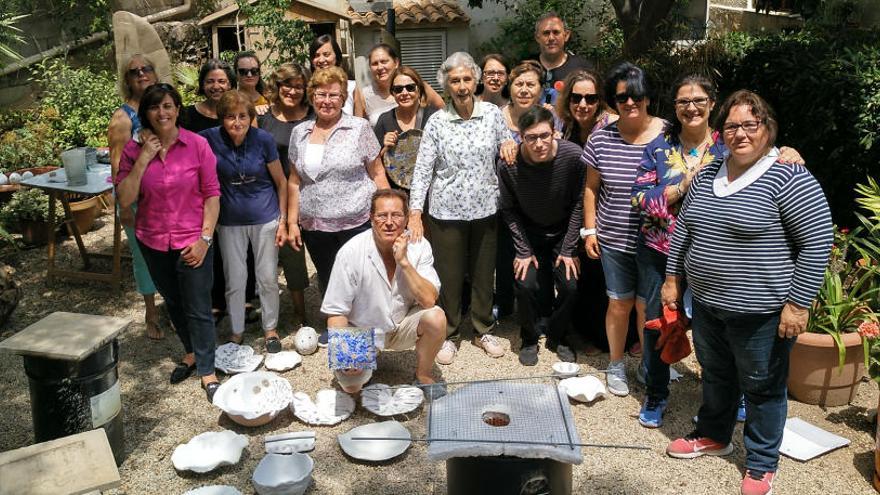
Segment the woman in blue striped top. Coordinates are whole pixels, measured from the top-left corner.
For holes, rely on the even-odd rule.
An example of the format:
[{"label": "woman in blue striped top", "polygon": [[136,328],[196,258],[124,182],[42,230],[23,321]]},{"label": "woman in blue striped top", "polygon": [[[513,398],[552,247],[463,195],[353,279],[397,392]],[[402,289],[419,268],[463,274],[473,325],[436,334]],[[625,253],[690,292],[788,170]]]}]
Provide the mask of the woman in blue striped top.
[{"label": "woman in blue striped top", "polygon": [[820,286],[832,243],[832,225],[829,209],[821,187],[804,166],[774,166],[780,153],[774,146],[778,125],[767,103],[757,95],[741,89],[728,98],[718,116],[718,123],[729,155],[703,167],[691,185],[673,232],[662,295],[663,303],[675,309],[681,306],[681,278],[684,274],[694,294],[693,335],[697,356],[703,370],[703,399],[695,432],[668,445],[667,454],[679,458],[729,454],[740,394],[745,393],[747,408],[743,439],[747,454],[742,494],[769,494],[776,471],[787,408],[788,357],[795,337],[805,330],[809,307]]}]

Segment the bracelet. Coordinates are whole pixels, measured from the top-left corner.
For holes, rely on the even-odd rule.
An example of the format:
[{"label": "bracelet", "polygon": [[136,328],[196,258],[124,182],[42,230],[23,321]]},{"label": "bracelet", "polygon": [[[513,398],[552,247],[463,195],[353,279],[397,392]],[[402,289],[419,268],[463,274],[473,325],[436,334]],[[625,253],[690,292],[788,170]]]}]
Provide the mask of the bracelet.
[{"label": "bracelet", "polygon": [[588,236],[595,235],[597,234],[597,229],[595,228],[581,228],[580,231],[580,238],[584,238]]},{"label": "bracelet", "polygon": [[676,184],[676,190],[680,198],[683,198],[685,194],[681,187],[681,182],[680,182]]}]

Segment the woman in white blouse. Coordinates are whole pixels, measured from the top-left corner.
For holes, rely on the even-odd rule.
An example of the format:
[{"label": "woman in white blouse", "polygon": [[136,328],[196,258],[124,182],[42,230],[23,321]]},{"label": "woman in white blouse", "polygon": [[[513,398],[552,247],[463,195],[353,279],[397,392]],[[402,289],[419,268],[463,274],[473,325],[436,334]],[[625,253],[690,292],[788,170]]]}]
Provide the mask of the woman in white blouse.
[{"label": "woman in white blouse", "polygon": [[[445,109],[436,112],[428,119],[420,146],[411,189],[411,211],[409,225],[414,241],[423,235],[423,209],[430,189],[429,211],[425,221],[435,253],[435,265],[441,281],[440,304],[447,314],[447,339],[455,336],[461,319],[461,295],[466,273],[471,277],[471,318],[476,334],[473,343],[492,357],[500,357],[505,352],[499,340],[490,334],[495,322],[492,315],[492,298],[496,249],[498,180],[495,171],[496,158],[503,147],[505,157],[515,154],[516,146],[497,106],[476,99],[474,94],[481,70],[468,53],[458,52],[451,55],[438,69],[438,77],[450,102]],[[456,344],[447,340],[435,359],[441,364],[451,364],[456,352]]]}]

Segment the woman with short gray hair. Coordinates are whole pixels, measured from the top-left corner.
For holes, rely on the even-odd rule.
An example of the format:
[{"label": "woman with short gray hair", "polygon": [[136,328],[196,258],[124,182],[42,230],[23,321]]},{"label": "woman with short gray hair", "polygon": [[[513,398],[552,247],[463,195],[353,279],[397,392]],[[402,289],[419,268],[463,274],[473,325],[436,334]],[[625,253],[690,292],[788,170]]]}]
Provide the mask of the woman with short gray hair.
[{"label": "woman with short gray hair", "polygon": [[[473,343],[494,358],[505,354],[500,341],[490,334],[495,322],[492,315],[492,296],[497,230],[496,218],[499,190],[495,164],[500,150],[506,159],[516,154],[516,146],[497,106],[476,99],[474,94],[481,71],[470,55],[463,52],[456,52],[446,59],[438,71],[438,81],[443,85],[447,107],[432,114],[425,126],[412,181],[409,226],[414,241],[423,236],[422,209],[430,193],[430,205],[426,221],[435,255],[435,265],[441,282],[440,303],[447,315],[447,339],[456,336],[461,318],[460,304],[465,275],[470,274],[471,290],[471,318],[476,334]],[[440,364],[451,364],[457,349],[451,339],[446,341],[435,359]]]}]

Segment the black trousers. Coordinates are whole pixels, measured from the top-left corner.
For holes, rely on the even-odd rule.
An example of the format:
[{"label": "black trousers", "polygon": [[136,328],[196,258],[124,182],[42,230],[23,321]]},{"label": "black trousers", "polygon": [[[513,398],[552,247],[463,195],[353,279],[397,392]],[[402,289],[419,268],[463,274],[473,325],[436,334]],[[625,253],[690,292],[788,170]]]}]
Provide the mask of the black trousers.
[{"label": "black trousers", "polygon": [[321,296],[325,294],[336,256],[340,248],[353,237],[360,233],[370,229],[370,223],[366,222],[356,228],[335,232],[328,232],[313,230],[302,230],[302,237],[317,272]]}]

